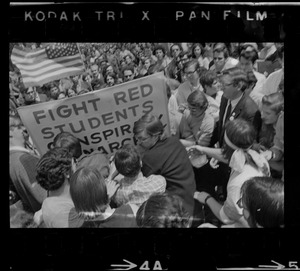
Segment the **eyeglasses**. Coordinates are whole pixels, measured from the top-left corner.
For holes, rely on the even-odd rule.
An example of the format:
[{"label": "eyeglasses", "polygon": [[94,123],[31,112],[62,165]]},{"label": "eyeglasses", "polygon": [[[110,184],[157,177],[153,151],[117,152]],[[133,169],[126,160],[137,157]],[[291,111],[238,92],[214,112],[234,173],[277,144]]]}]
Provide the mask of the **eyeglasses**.
[{"label": "eyeglasses", "polygon": [[141,137],[135,136],[135,139],[140,142],[144,142],[148,140],[150,137],[151,139],[151,136],[143,138]]},{"label": "eyeglasses", "polygon": [[124,75],[125,78],[129,78],[133,75],[132,74],[130,75]]},{"label": "eyeglasses", "polygon": [[187,106],[190,111],[194,111],[198,109],[199,109],[199,107],[191,105],[188,104]]},{"label": "eyeglasses", "polygon": [[215,60],[213,61],[219,60],[223,60],[225,58],[221,57],[217,57],[213,58]]},{"label": "eyeglasses", "polygon": [[176,49],[172,49],[172,51],[179,51],[179,49],[175,48]]},{"label": "eyeglasses", "polygon": [[185,72],[184,73],[185,75],[190,76],[196,72],[198,70],[193,70],[195,71]]},{"label": "eyeglasses", "polygon": [[234,84],[232,81],[232,83],[228,83],[226,84],[221,82],[221,85],[224,87],[228,87]]}]

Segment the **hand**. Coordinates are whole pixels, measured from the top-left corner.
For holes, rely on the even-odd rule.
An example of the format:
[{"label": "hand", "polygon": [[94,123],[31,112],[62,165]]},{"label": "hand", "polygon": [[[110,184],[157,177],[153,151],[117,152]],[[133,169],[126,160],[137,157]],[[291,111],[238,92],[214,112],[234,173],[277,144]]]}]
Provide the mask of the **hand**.
[{"label": "hand", "polygon": [[113,197],[113,196],[119,187],[121,185],[119,184],[113,180],[109,180],[109,178],[106,183],[107,191],[107,192],[109,199]]},{"label": "hand", "polygon": [[196,191],[194,194],[194,198],[200,202],[200,203],[205,204],[205,200],[208,195],[209,197],[209,194],[203,191],[203,192]]},{"label": "hand", "polygon": [[188,153],[188,155],[190,155],[194,153],[200,155],[201,155],[205,154],[203,147],[199,145],[193,145],[195,146],[186,147],[186,149]]},{"label": "hand", "polygon": [[218,165],[219,162],[220,161],[214,158],[211,158],[210,162],[209,163],[212,168],[215,169],[219,167],[219,163]]},{"label": "hand", "polygon": [[119,174],[116,168],[114,161],[113,160],[110,164],[110,167],[108,179],[111,180],[113,179]]}]

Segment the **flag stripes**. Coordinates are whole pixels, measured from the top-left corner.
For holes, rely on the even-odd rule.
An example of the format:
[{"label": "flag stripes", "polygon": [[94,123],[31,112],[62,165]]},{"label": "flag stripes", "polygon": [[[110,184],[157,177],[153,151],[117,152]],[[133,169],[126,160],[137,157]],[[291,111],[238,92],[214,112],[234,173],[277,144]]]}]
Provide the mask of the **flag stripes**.
[{"label": "flag stripes", "polygon": [[[50,48],[40,48],[35,50],[30,50],[15,46],[12,52],[11,59],[12,61],[20,70],[25,87],[41,85],[54,80],[60,79],[64,77],[80,74],[84,71],[84,65],[81,58],[80,54],[75,44],[67,44],[66,47],[70,46],[72,48],[63,52],[55,49],[56,50],[55,57],[49,59],[49,51],[47,55],[46,50]],[[52,44],[51,48],[55,48],[56,44]],[[74,55],[67,55],[72,54]]]}]

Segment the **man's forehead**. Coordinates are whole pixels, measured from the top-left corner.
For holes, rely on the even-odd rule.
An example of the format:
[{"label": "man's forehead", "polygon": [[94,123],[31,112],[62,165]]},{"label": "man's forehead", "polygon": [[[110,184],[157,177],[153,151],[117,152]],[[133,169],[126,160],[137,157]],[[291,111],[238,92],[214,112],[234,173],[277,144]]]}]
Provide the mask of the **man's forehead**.
[{"label": "man's forehead", "polygon": [[224,57],[224,52],[214,52],[214,56],[223,57]]},{"label": "man's forehead", "polygon": [[245,62],[243,63],[248,62],[246,63],[251,62],[251,60],[246,58],[243,56],[240,57],[240,62]]},{"label": "man's forehead", "polygon": [[222,75],[220,78],[220,81],[225,82],[230,82],[231,80],[231,76],[228,74],[224,74],[226,75]]}]

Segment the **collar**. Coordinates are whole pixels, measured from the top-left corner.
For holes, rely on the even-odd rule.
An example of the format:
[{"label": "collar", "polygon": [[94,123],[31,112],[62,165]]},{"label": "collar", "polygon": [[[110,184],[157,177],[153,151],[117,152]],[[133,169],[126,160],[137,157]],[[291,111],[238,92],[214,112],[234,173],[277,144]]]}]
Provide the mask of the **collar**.
[{"label": "collar", "polygon": [[231,109],[233,113],[233,109],[234,110],[236,106],[242,98],[244,96],[244,92],[241,96],[233,100],[231,100],[231,103],[232,109]]},{"label": "collar", "polygon": [[135,177],[134,178],[128,177],[124,177],[124,179],[122,181],[122,185],[125,186],[131,186],[137,179],[141,179],[143,176],[142,172],[138,172],[140,173]]}]

